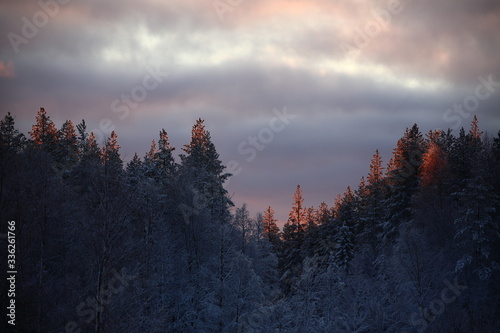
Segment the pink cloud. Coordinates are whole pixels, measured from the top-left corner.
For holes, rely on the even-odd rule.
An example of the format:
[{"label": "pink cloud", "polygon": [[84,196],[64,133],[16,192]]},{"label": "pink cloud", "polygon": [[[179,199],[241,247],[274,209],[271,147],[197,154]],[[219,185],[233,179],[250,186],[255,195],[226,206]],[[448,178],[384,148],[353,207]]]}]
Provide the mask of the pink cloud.
[{"label": "pink cloud", "polygon": [[13,78],[16,76],[13,63],[11,62],[6,63],[0,60],[0,77]]}]

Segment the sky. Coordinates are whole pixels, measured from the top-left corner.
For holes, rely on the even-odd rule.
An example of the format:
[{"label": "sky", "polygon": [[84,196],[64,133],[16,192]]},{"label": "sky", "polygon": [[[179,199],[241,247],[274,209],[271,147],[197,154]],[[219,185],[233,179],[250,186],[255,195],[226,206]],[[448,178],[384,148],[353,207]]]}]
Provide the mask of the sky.
[{"label": "sky", "polygon": [[118,134],[123,159],[128,162],[136,151],[142,157],[164,127],[177,153],[189,142],[192,124],[199,118],[203,118],[223,162],[234,175],[226,186],[236,206],[246,202],[252,215],[272,205],[281,224],[286,221],[296,186],[301,185],[306,205],[333,204],[334,198],[349,186],[356,187],[361,177],[366,176],[373,153],[379,149],[386,164],[405,128],[417,123],[424,134],[429,130],[468,127],[474,113],[478,116],[481,129],[494,136],[500,128],[500,2],[496,0],[444,1],[417,0],[391,1],[266,0],[142,0],[70,0],[2,1],[0,8],[0,117],[11,112],[19,129],[26,134],[35,122],[36,111],[43,106],[58,128],[67,118],[78,124],[83,118],[101,142],[113,128]]}]

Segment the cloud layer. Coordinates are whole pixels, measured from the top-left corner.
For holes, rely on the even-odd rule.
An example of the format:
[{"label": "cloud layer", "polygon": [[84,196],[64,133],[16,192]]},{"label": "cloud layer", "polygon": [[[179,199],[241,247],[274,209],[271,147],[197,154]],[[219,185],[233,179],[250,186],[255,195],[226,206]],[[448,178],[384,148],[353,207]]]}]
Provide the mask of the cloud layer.
[{"label": "cloud layer", "polygon": [[[126,160],[136,151],[141,155],[147,151],[149,143],[163,127],[167,130],[178,149],[189,141],[190,129],[196,118],[204,118],[224,162],[237,161],[243,170],[227,186],[237,204],[246,201],[254,212],[272,204],[282,221],[286,219],[295,185],[302,184],[307,205],[329,202],[349,184],[354,186],[368,170],[368,164],[375,149],[380,149],[387,162],[393,147],[406,128],[417,122],[424,132],[437,128],[468,126],[471,117],[448,111],[456,103],[464,103],[491,74],[491,93],[465,114],[477,114],[483,129],[491,133],[499,130],[500,82],[500,2],[496,1],[331,1],[324,0],[264,1],[131,1],[42,0],[7,2],[0,13],[0,109],[2,114],[13,113],[20,128],[27,133],[33,123],[37,109],[44,105],[59,127],[66,118],[78,122],[83,118],[104,137],[103,121],[117,130]],[[250,163],[237,147],[268,126],[274,109],[284,109],[297,116],[264,147]],[[154,72],[161,76],[155,82]]]}]

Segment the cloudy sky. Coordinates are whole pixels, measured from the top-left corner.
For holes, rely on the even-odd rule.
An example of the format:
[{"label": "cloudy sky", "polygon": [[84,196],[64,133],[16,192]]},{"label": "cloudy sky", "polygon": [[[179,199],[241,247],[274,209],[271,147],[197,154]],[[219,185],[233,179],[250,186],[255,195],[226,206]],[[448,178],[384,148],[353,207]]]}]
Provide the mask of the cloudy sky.
[{"label": "cloudy sky", "polygon": [[302,186],[307,206],[329,203],[349,185],[357,186],[362,175],[366,175],[372,154],[378,147],[386,163],[404,129],[417,122],[424,133],[431,129],[468,127],[473,113],[478,115],[481,128],[493,134],[500,130],[500,2],[496,0],[444,1],[416,0],[389,1],[335,0],[192,0],[150,1],[116,0],[42,0],[38,1],[0,1],[0,111],[2,118],[9,111],[16,117],[17,126],[27,134],[40,107],[44,106],[59,128],[66,118],[78,123],[83,119],[102,139],[112,127],[117,131],[124,159],[128,161],[136,151],[142,157],[163,127],[167,130],[178,152],[189,140],[191,127],[197,118],[203,118],[224,163],[231,163],[238,172],[227,186],[237,205],[247,202],[252,214],[271,205],[282,222],[286,220],[296,185]]}]

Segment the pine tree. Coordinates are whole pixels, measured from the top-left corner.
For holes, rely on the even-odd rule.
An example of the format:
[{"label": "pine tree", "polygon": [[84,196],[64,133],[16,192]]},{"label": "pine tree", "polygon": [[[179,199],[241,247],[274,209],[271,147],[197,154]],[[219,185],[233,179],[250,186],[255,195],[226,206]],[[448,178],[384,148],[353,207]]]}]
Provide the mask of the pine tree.
[{"label": "pine tree", "polygon": [[75,165],[78,160],[78,140],[75,128],[71,120],[67,120],[62,126],[58,134],[58,148],[56,153],[57,157],[57,161],[63,169],[67,170]]},{"label": "pine tree", "polygon": [[35,145],[36,146],[44,148],[51,152],[54,152],[58,139],[58,132],[55,125],[47,114],[44,108],[40,108],[40,109],[36,117],[36,124],[32,126],[32,130],[30,133],[32,139]]},{"label": "pine tree", "polygon": [[392,233],[397,232],[397,227],[403,222],[411,219],[411,206],[412,198],[418,188],[419,180],[419,175],[418,171],[422,163],[423,155],[425,147],[425,143],[417,125],[415,123],[410,130],[407,128],[403,137],[398,141],[397,146],[394,150],[393,159],[388,167],[387,180],[390,187],[389,198],[385,201],[386,213],[384,231],[386,237]]},{"label": "pine tree", "polygon": [[355,237],[355,229],[359,223],[358,209],[355,195],[349,186],[348,186],[342,197],[336,198],[335,207],[335,219],[341,226],[336,238],[336,246],[334,251],[334,255],[338,266],[347,272],[350,270],[349,263],[352,258],[354,253]]},{"label": "pine tree", "polygon": [[367,180],[368,182],[367,186],[371,188],[378,186],[382,180],[384,176],[383,173],[382,160],[378,150],[378,148],[372,158],[370,165],[370,172],[369,172]]},{"label": "pine tree", "polygon": [[263,218],[264,228],[263,232],[265,237],[276,249],[280,244],[280,234],[279,229],[276,223],[277,221],[274,216],[274,210],[269,206],[264,212]]},{"label": "pine tree", "polygon": [[283,236],[285,241],[294,240],[305,230],[306,224],[306,210],[304,207],[304,201],[301,190],[300,185],[297,185],[296,191],[293,197],[293,205],[292,209],[289,214],[289,217],[287,221],[284,226],[283,232]]},{"label": "pine tree", "polygon": [[195,196],[202,199],[203,207],[195,207],[197,211],[202,210],[205,208],[209,210],[211,217],[221,220],[227,220],[228,214],[228,207],[233,205],[227,196],[227,192],[223,186],[224,181],[231,175],[223,172],[225,167],[219,159],[219,156],[211,139],[210,133],[205,129],[204,120],[198,119],[192,129],[191,140],[190,144],[184,146],[183,151],[188,155],[181,155],[183,177],[190,178],[193,183],[193,189],[195,192]]},{"label": "pine tree", "polygon": [[306,219],[305,230],[308,231],[309,231],[317,227],[318,223],[318,218],[316,209],[314,207],[310,207],[306,209],[306,214],[305,221]]},{"label": "pine tree", "polygon": [[177,170],[177,165],[174,158],[172,153],[175,149],[175,147],[170,146],[168,134],[163,128],[160,132],[160,138],[158,142],[158,151],[156,155],[156,160],[157,180],[161,183],[165,185],[169,184],[172,182]]},{"label": "pine tree", "polygon": [[90,132],[90,133],[87,139],[87,146],[88,148],[84,155],[82,156],[82,160],[95,162],[99,162],[101,159],[101,152],[97,143],[96,140],[95,136],[93,132]]},{"label": "pine tree", "polygon": [[446,174],[447,164],[447,159],[444,151],[441,147],[438,141],[441,131],[431,132],[428,135],[429,139],[426,152],[424,153],[422,165],[420,169],[421,186],[428,187],[436,187],[442,183]]},{"label": "pine tree", "polygon": [[464,253],[458,261],[456,267],[456,271],[462,271],[470,266],[481,279],[487,279],[493,271],[500,269],[500,263],[496,261],[498,256],[493,250],[499,246],[500,232],[496,216],[496,207],[498,207],[500,198],[493,192],[493,187],[488,181],[488,175],[485,174],[486,170],[484,161],[476,161],[472,173],[472,177],[466,180],[466,184],[463,189],[453,194],[458,202],[458,216],[454,221],[456,228],[455,240]]},{"label": "pine tree", "polygon": [[355,238],[351,228],[345,221],[341,226],[339,234],[337,238],[336,247],[334,251],[334,257],[336,262],[338,266],[346,272],[350,273],[350,262],[354,255],[354,248]]},{"label": "pine tree", "polygon": [[138,153],[135,153],[133,158],[132,159],[127,165],[126,170],[128,179],[131,186],[137,186],[140,182],[143,175],[143,163],[137,154]]},{"label": "pine tree", "polygon": [[156,145],[156,141],[153,139],[151,143],[150,149],[146,155],[145,154],[143,166],[145,175],[153,179],[157,179],[157,169],[156,169],[158,162],[158,150]]},{"label": "pine tree", "polygon": [[123,169],[123,162],[120,156],[119,149],[121,148],[118,144],[117,138],[117,134],[113,131],[112,131],[106,142],[105,146],[102,149],[101,154],[101,158],[104,169],[105,176],[110,177],[115,180],[122,175]]},{"label": "pine tree", "polygon": [[322,225],[327,224],[332,222],[333,215],[331,210],[325,202],[321,202],[321,203],[318,208],[317,218],[319,226],[320,225]]},{"label": "pine tree", "polygon": [[483,132],[480,131],[479,126],[479,122],[476,115],[474,115],[473,119],[471,122],[470,131],[469,129],[469,134],[468,134],[472,141],[476,142],[480,142],[481,141],[481,137],[483,133]]},{"label": "pine tree", "polygon": [[4,119],[0,121],[0,156],[6,159],[5,153],[10,152],[15,153],[19,152],[24,148],[25,142],[25,138],[23,134],[18,131],[15,127],[15,123],[14,119],[9,111]]}]

